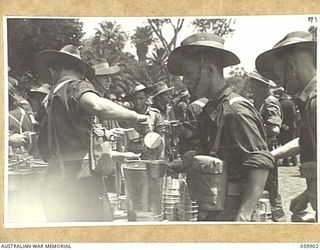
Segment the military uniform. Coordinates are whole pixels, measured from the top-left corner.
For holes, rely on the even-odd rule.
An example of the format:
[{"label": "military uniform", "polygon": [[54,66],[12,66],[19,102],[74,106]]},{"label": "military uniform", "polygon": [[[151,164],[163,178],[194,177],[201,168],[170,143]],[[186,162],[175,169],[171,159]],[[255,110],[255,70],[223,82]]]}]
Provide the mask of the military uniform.
[{"label": "military uniform", "polygon": [[[283,145],[296,138],[297,136],[297,125],[298,115],[296,106],[294,102],[291,97],[286,94],[282,95],[284,96],[280,96],[279,102],[280,102],[283,112],[283,120],[280,132],[278,139],[280,144]],[[290,160],[295,166],[297,163],[297,158],[296,156],[292,156]],[[290,159],[287,158],[283,159],[283,165],[289,165],[289,160]]]},{"label": "military uniform", "polygon": [[[79,102],[81,97],[84,93],[91,92],[98,94],[93,85],[89,82],[68,77],[62,77],[57,83],[53,89],[53,96],[51,104],[49,103],[47,109],[51,109],[53,122],[56,130],[56,135],[50,155],[48,169],[43,181],[42,194],[44,209],[48,221],[74,221],[103,221],[103,205],[101,197],[103,191],[102,187],[101,176],[91,171],[89,165],[89,160],[85,157],[89,151],[89,133],[91,126],[93,117],[79,106]],[[49,142],[48,133],[42,133],[41,130],[38,142],[39,151],[43,150],[45,144]]]},{"label": "military uniform", "polygon": [[[271,95],[270,96],[266,98],[259,111],[260,114],[263,119],[264,123],[267,125],[277,126],[280,130],[282,124],[282,120],[283,114],[281,106],[277,98]],[[267,138],[273,139],[276,135],[267,133]]]},{"label": "military uniform", "polygon": [[[269,193],[269,197],[271,205],[272,213],[272,217],[274,221],[283,221],[285,215],[282,206],[282,201],[281,197],[279,193],[278,176],[278,168],[276,163],[274,168],[269,171],[269,175],[266,184],[266,189]],[[279,132],[281,127],[283,114],[281,106],[277,98],[271,95],[267,98],[266,98],[259,111],[260,114],[266,126],[271,126],[271,127],[275,126],[279,128]],[[277,134],[272,133],[267,131],[267,142],[269,150],[273,150],[277,145]]]},{"label": "military uniform", "polygon": [[215,100],[211,100],[204,108],[204,110],[201,114],[201,124],[199,124],[202,133],[200,154],[210,155],[216,136],[220,120],[223,115],[225,122],[222,131],[219,149],[216,153],[217,157],[226,162],[227,168],[227,193],[224,211],[205,211],[202,220],[231,221],[235,220],[240,208],[242,196],[247,182],[248,172],[249,168],[257,168],[270,169],[274,167],[274,158],[268,150],[264,125],[261,117],[254,107],[246,100],[237,94],[229,87],[226,87]]},{"label": "military uniform", "polygon": [[316,78],[313,78],[308,84],[300,95],[299,98],[298,105],[301,112],[300,133],[300,137],[299,144],[300,146],[301,174],[306,177],[307,185],[307,192],[308,200],[311,204],[312,208],[317,212],[317,139],[317,114],[316,107],[317,103],[316,90]]},{"label": "military uniform", "polygon": [[181,131],[180,136],[180,140],[179,145],[180,155],[182,155],[187,152],[191,150],[198,150],[200,143],[200,139],[202,131],[199,129],[198,122],[199,116],[202,111],[204,106],[207,104],[208,100],[207,98],[201,98],[189,104],[186,109],[186,120],[184,124],[184,129]]}]

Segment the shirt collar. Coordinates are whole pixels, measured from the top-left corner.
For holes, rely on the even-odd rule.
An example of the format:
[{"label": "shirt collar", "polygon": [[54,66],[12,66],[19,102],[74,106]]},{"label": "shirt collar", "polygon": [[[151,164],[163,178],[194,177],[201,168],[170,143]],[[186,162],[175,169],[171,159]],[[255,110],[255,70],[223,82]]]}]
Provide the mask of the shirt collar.
[{"label": "shirt collar", "polygon": [[306,102],[309,98],[309,97],[312,92],[316,87],[316,75],[306,86],[299,96],[298,99],[303,102]]},{"label": "shirt collar", "polygon": [[214,98],[209,100],[209,101],[205,107],[207,106],[208,107],[217,107],[229,94],[233,91],[231,87],[227,85],[217,94],[218,95]]}]

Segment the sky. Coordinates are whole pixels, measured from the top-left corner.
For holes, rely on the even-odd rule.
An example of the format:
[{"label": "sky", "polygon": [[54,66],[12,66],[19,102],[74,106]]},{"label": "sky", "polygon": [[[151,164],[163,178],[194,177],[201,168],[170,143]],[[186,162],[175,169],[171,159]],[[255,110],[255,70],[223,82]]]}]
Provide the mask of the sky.
[{"label": "sky", "polygon": [[[225,38],[225,49],[232,51],[234,53],[240,58],[241,63],[235,67],[244,67],[247,72],[252,71],[255,67],[255,60],[258,55],[267,50],[272,48],[276,42],[282,39],[287,33],[298,30],[307,31],[310,25],[307,16],[243,16],[239,17],[235,17],[236,21],[233,27],[235,30],[231,37]],[[141,26],[147,23],[146,18],[126,17],[128,18],[101,18],[103,17],[96,18],[90,17],[92,18],[81,18],[81,20],[84,24],[85,39],[87,37],[94,36],[95,32],[95,28],[99,27],[98,23],[104,20],[115,21],[131,36],[137,26]],[[195,32],[193,26],[189,25],[190,21],[196,17],[186,17],[185,24],[178,37],[178,45],[185,38]],[[135,55],[135,47],[128,42],[124,50],[130,52]],[[170,30],[165,30],[169,36]],[[213,17],[204,17],[207,18],[215,18]]]}]

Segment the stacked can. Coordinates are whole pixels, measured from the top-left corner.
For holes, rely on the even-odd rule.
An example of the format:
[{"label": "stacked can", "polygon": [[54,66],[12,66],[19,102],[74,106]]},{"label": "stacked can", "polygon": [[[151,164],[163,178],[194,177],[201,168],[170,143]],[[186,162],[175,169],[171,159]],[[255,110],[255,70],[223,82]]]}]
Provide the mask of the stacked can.
[{"label": "stacked can", "polygon": [[179,183],[179,179],[175,179],[170,177],[167,177],[165,182],[165,186],[163,196],[163,206],[165,219],[169,221],[176,221],[178,218],[178,213],[177,213],[180,200],[180,193],[179,188],[180,184]]},{"label": "stacked can", "polygon": [[197,221],[198,211],[198,206],[196,202],[197,201],[192,200],[189,194],[188,187],[186,182],[184,178],[183,180],[180,181],[180,200],[178,210],[178,220],[181,221]]}]

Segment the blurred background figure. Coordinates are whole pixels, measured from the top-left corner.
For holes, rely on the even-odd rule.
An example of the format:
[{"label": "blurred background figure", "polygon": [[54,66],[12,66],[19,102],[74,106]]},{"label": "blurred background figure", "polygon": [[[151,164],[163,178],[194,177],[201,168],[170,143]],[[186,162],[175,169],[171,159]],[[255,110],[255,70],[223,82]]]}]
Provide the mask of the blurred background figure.
[{"label": "blurred background figure", "polygon": [[126,101],[132,102],[133,106],[133,110],[138,113],[147,115],[150,117],[149,130],[136,130],[128,131],[127,134],[129,138],[127,150],[133,152],[137,153],[141,153],[141,159],[147,159],[151,157],[150,153],[145,146],[143,141],[146,134],[150,132],[155,132],[159,134],[163,139],[165,130],[164,120],[159,110],[155,108],[150,106],[147,101],[150,94],[150,88],[146,87],[142,84],[138,84],[125,98]]},{"label": "blurred background figure", "polygon": [[175,87],[168,87],[165,81],[161,81],[156,83],[151,86],[152,93],[153,93],[151,98],[152,103],[152,107],[158,109],[164,121],[165,127],[165,152],[166,158],[170,161],[174,160],[177,156],[178,135],[178,131],[177,127],[179,122],[176,118],[176,114],[174,112],[174,107],[172,101],[172,92]]},{"label": "blurred background figure", "polygon": [[[279,143],[279,144],[284,145],[298,136],[297,133],[297,125],[298,115],[297,108],[291,96],[285,92],[281,92],[283,93],[280,96],[279,101],[281,105],[283,113],[283,120],[279,136],[278,135]],[[283,158],[282,165],[286,166],[293,165],[293,166],[297,165],[297,156],[295,155],[287,158]]]},{"label": "blurred background figure", "polygon": [[30,150],[32,145],[30,144],[30,140],[28,140],[28,134],[33,132],[33,126],[32,122],[25,109],[21,105],[21,97],[17,93],[16,87],[18,82],[16,79],[9,77],[8,85],[9,99],[9,144],[11,147],[10,149],[17,153],[25,153]]}]

